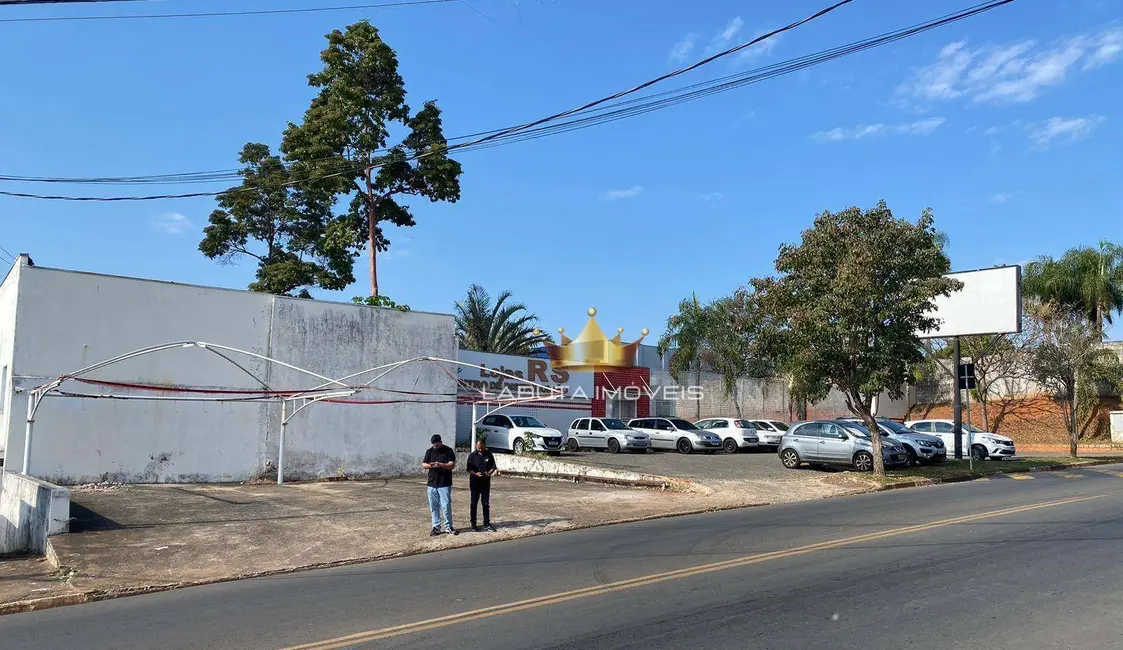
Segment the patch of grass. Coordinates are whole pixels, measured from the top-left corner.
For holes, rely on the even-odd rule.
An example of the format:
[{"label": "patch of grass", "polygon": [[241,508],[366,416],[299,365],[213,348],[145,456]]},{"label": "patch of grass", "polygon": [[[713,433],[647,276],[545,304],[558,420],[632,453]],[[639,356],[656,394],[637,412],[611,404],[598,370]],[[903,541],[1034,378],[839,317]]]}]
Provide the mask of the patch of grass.
[{"label": "patch of grass", "polygon": [[883,480],[868,474],[863,477],[885,484],[907,483],[917,479],[925,479],[944,480],[954,478],[979,477],[1015,472],[1030,471],[1041,468],[1061,466],[1072,467],[1096,463],[1095,459],[1081,458],[1059,457],[1055,458],[1029,458],[999,461],[991,460],[975,462],[973,471],[968,460],[951,460],[935,465],[887,471]]}]

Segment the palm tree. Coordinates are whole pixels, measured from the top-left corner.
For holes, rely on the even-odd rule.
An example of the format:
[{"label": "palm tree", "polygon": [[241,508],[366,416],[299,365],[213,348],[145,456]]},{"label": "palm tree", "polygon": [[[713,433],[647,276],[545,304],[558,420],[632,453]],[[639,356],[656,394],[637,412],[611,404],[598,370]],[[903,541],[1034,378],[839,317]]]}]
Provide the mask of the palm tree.
[{"label": "palm tree", "polygon": [[481,285],[473,284],[469,287],[467,298],[455,304],[455,321],[457,337],[461,346],[466,349],[492,353],[525,356],[547,339],[545,334],[536,333],[534,325],[538,322],[537,316],[527,312],[527,307],[523,303],[509,302],[511,291],[503,291],[493,305],[489,293]]},{"label": "palm tree", "polygon": [[[682,300],[679,305],[679,312],[668,318],[665,332],[658,342],[657,349],[662,356],[672,349],[669,366],[670,372],[677,380],[692,368],[695,372],[696,384],[700,384],[702,359],[709,349],[711,312],[708,307],[700,303],[693,293],[690,298]],[[701,418],[701,400],[696,402],[697,410],[696,417]]]},{"label": "palm tree", "polygon": [[1045,255],[1027,265],[1023,288],[1028,295],[1038,298],[1043,302],[1056,304],[1080,314],[1102,334],[1105,323],[1112,324],[1112,312],[1123,312],[1123,247],[1104,240],[1100,242],[1099,248],[1085,247],[1069,249],[1058,261]]}]

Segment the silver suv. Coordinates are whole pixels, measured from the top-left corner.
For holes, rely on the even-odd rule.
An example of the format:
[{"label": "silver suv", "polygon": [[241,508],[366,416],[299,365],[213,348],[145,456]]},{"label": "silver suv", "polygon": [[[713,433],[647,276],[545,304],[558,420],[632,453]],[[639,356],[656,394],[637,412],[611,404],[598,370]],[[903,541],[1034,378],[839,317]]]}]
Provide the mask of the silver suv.
[{"label": "silver suv", "polygon": [[[779,446],[779,456],[786,469],[797,469],[803,462],[833,465],[849,465],[860,471],[872,471],[874,464],[870,432],[860,424],[851,422],[818,420],[794,424],[784,435]],[[903,447],[886,437],[880,442],[885,467],[906,467],[909,459]]]},{"label": "silver suv", "polygon": [[[946,460],[947,452],[945,444],[939,437],[913,430],[898,422],[885,418],[876,418],[882,432],[896,442],[900,443],[905,448],[909,465],[938,463]],[[841,421],[864,424],[856,418],[840,418]]]}]

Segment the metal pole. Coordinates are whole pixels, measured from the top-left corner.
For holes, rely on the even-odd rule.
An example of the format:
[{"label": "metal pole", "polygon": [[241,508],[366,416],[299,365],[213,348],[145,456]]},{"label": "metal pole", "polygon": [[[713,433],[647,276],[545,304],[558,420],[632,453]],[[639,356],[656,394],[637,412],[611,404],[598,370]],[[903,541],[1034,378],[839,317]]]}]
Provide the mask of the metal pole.
[{"label": "metal pole", "polygon": [[281,420],[277,469],[278,474],[277,481],[277,485],[280,486],[284,484],[284,461],[285,433],[287,425],[287,400],[282,397]]},{"label": "metal pole", "polygon": [[[965,390],[966,416],[967,426],[970,426],[971,421],[970,400],[970,389]],[[969,467],[973,472],[973,456],[970,451],[973,444],[973,432],[968,433],[968,449]]]},{"label": "metal pole", "polygon": [[25,437],[21,472],[24,476],[29,475],[30,465],[30,452],[32,440],[36,399],[37,393],[31,391],[28,395],[27,415],[25,433]]},{"label": "metal pole", "polygon": [[953,415],[954,453],[956,459],[962,459],[963,455],[963,447],[961,434],[962,426],[962,407],[960,390],[959,386],[961,358],[960,343],[959,337],[953,338],[953,366],[954,370]]},{"label": "metal pole", "polygon": [[472,404],[471,441],[470,450],[474,451],[476,447],[476,437],[477,405],[474,401]]}]

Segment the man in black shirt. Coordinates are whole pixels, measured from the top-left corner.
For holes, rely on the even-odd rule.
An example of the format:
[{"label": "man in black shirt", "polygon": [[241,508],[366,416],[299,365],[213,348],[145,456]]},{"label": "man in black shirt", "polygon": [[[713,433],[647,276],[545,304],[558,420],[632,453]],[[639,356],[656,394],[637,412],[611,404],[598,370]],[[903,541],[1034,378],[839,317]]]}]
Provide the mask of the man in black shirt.
[{"label": "man in black shirt", "polygon": [[470,478],[471,508],[471,524],[474,531],[479,532],[480,528],[477,525],[477,505],[482,500],[484,529],[494,532],[495,528],[490,524],[490,480],[497,470],[493,454],[487,448],[484,439],[478,439],[476,445],[476,451],[469,455],[467,462],[467,468]]},{"label": "man in black shirt", "polygon": [[451,498],[452,472],[455,467],[455,452],[443,444],[440,434],[434,434],[431,438],[431,446],[424,455],[423,468],[428,470],[427,490],[432,522],[431,536],[441,535],[442,513],[444,518],[444,532],[454,535],[458,534],[453,526]]}]

